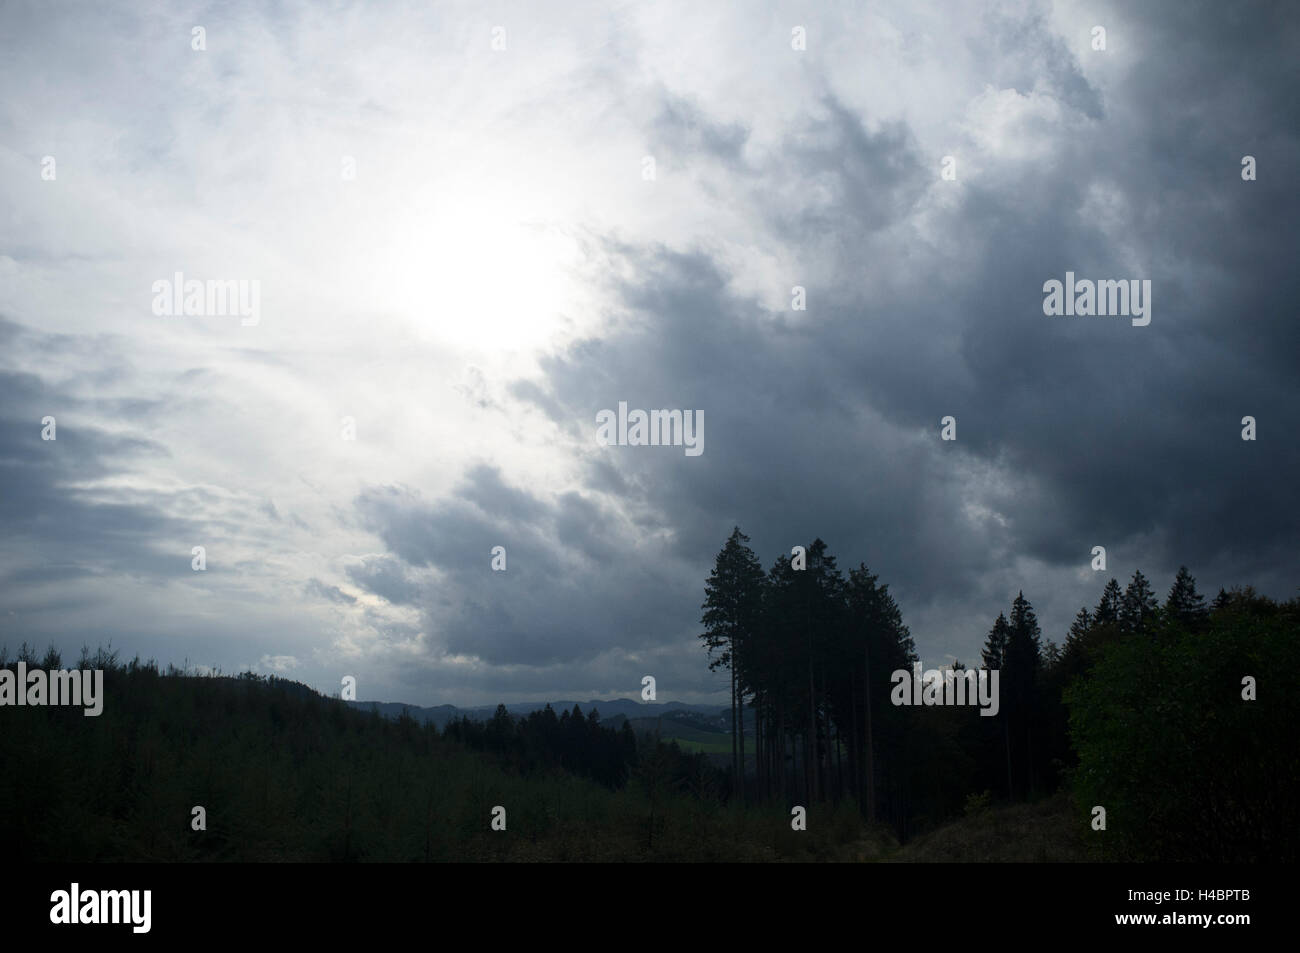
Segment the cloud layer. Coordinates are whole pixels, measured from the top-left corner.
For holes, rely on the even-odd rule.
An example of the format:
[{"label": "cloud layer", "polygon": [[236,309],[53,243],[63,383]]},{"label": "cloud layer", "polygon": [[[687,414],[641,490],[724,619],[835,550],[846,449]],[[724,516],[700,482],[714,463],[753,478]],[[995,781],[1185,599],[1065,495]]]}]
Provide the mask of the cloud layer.
[{"label": "cloud layer", "polygon": [[[949,5],[702,10],[696,5],[438,5],[437,9],[301,5],[59,10],[19,2],[2,8],[0,180],[0,643],[113,644],[167,662],[276,671],[332,691],[350,673],[361,697],[429,704],[637,694],[642,674],[655,674],[661,697],[703,701],[726,689],[696,639],[704,579],[733,524],[745,528],[764,563],[821,535],[844,567],[865,562],[892,586],[926,662],[974,658],[991,621],[1023,587],[1053,639],[1110,578],[1141,569],[1163,588],[1185,562],[1206,590],[1247,581],[1277,597],[1296,592],[1300,464],[1294,220],[1300,24],[1273,5],[1010,3],[955,10]],[[1043,315],[1043,282],[1078,277],[1152,280],[1152,321]],[[703,410],[706,451],[597,444],[596,413],[618,406]],[[259,280],[262,317],[153,315],[151,283],[179,271],[194,278]],[[1106,574],[1089,569],[1094,545],[1108,551]],[[1245,415],[1257,418],[1258,440],[1240,439]],[[940,418],[951,415],[958,439],[940,440]],[[57,440],[41,440],[44,416],[57,418]],[[494,546],[505,547],[506,571],[491,570]]]}]

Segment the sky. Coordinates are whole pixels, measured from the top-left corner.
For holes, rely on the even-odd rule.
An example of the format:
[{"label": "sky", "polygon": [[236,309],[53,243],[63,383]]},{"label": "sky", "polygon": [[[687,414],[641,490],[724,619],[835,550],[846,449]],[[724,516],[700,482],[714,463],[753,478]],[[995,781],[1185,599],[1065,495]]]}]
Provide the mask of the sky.
[{"label": "sky", "polygon": [[[1023,590],[1049,639],[1061,642],[1076,611],[1140,568],[1162,598],[1184,563],[1207,596],[1238,583],[1287,599],[1300,583],[1297,201],[1300,21],[1285,4],[1151,3],[213,3],[56,4],[7,0],[0,20],[0,645],[99,646],[177,666],[283,675],[332,695],[352,675],[358,698],[432,705],[637,696],[651,674],[661,701],[726,702],[727,675],[709,671],[699,633],[705,578],[735,525],[765,565],[820,536],[843,570],[864,563],[890,586],[926,666],[974,661],[994,618]],[[596,415],[619,406],[700,413],[704,450],[601,444]],[[1149,325],[1118,315],[1045,315],[1044,284],[1075,279],[1151,281]],[[167,308],[176,277],[240,284],[246,306]]]}]

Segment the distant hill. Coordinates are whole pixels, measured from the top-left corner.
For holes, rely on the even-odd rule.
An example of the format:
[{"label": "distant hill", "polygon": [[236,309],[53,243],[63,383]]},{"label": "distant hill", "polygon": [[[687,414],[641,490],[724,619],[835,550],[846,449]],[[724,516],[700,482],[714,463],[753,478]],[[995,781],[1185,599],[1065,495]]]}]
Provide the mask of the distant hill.
[{"label": "distant hill", "polygon": [[[672,715],[696,716],[701,725],[718,723],[718,730],[725,730],[720,716],[729,710],[725,705],[690,705],[675,701],[663,703],[645,703],[625,698],[606,700],[590,700],[582,703],[569,700],[527,702],[507,704],[506,708],[512,715],[523,716],[544,709],[548,702],[556,713],[578,706],[584,714],[596,708],[603,722],[609,722],[612,727],[619,727],[622,719],[638,719]],[[473,720],[486,721],[496,712],[496,705],[480,706],[462,708],[451,705],[425,707],[397,702],[351,701],[344,704],[366,711],[373,710],[387,718],[397,719],[405,711],[419,723],[431,722],[441,730],[450,722],[466,716]]]},{"label": "distant hill", "polygon": [[441,730],[448,722],[460,718],[460,711],[452,705],[424,707],[392,702],[363,702],[349,701],[344,703],[350,707],[365,711],[376,711],[385,718],[398,719],[404,711],[419,723],[432,723]]}]

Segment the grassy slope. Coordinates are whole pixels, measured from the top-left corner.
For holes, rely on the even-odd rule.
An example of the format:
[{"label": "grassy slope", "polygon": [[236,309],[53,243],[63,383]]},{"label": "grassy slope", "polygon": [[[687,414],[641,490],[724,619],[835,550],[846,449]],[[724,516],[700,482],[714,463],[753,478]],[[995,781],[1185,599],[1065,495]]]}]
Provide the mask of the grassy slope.
[{"label": "grassy slope", "polygon": [[1075,862],[1092,860],[1086,835],[1090,831],[1086,817],[1081,815],[1066,794],[1059,793],[1050,798],[1027,804],[1017,804],[990,808],[941,827],[917,838],[882,859],[899,862]]}]

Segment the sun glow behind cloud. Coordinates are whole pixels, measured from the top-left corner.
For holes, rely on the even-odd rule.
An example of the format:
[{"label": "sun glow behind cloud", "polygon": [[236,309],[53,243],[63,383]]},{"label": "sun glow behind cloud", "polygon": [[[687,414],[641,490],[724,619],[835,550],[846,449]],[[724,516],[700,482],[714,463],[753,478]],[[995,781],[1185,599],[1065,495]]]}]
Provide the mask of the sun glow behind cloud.
[{"label": "sun glow behind cloud", "polygon": [[572,271],[579,262],[577,245],[554,223],[530,222],[520,217],[523,205],[485,183],[476,187],[451,190],[395,221],[390,241],[376,247],[370,255],[370,299],[377,309],[392,311],[410,322],[426,340],[477,351],[526,350],[545,344],[573,312],[577,300]]}]

